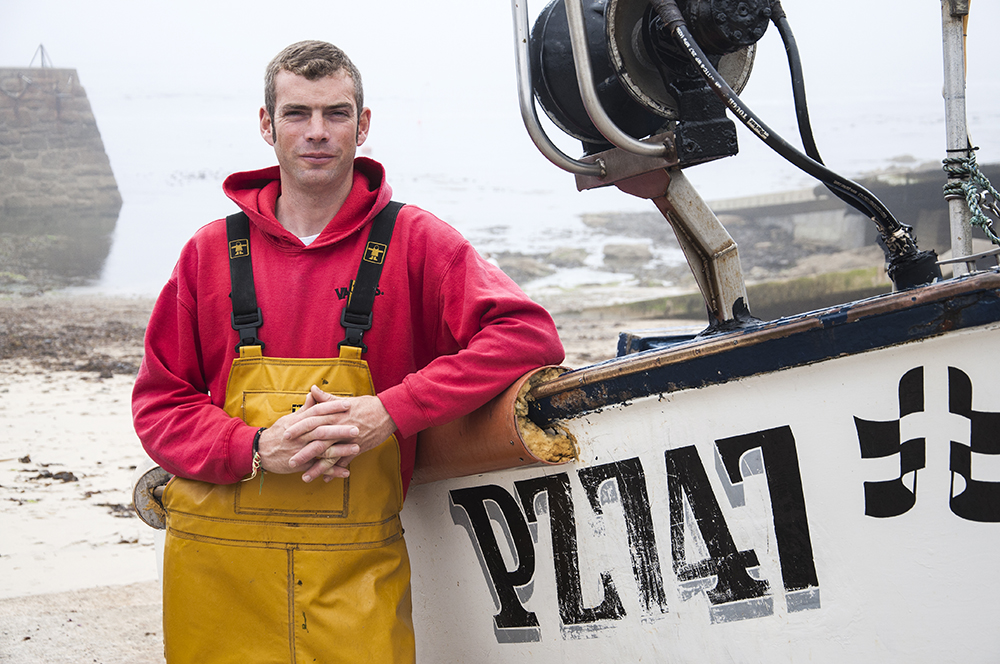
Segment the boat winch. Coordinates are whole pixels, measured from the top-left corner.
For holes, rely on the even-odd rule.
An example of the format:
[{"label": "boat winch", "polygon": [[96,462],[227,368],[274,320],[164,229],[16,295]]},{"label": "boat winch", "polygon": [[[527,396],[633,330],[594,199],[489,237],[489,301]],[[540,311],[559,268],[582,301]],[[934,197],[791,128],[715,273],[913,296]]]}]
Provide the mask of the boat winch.
[{"label": "boat winch", "polygon": [[[737,153],[737,140],[734,125],[726,116],[724,105],[675,41],[659,13],[646,0],[585,0],[582,5],[587,51],[596,83],[597,99],[612,121],[629,136],[640,139],[673,129],[680,164],[686,166]],[[554,0],[540,12],[530,35],[532,90],[546,114],[561,130],[583,142],[586,153],[605,150],[614,146],[591,119],[577,80],[571,28],[565,0]],[[734,90],[742,90],[750,75],[756,42],[764,35],[771,15],[769,0],[687,0],[682,11],[711,62]]]},{"label": "boat winch", "polygon": [[[900,223],[872,192],[827,168],[818,153],[809,121],[801,65],[791,28],[779,0],[553,0],[540,12],[529,34],[526,0],[512,0],[520,107],[527,131],[540,152],[560,168],[575,174],[578,190],[615,185],[627,193],[651,200],[671,224],[703,294],[712,326],[751,319],[736,243],[682,175],[682,169],[738,153],[737,131],[726,110],[784,159],[824,183],[833,194],[875,222],[885,252],[888,275],[897,290],[933,282],[942,276],[934,251],[919,251],[910,226]],[[780,33],[787,53],[803,152],[786,142],[738,98],[751,73],[756,46],[771,22]],[[568,156],[548,138],[535,110],[536,100],[557,128],[583,143],[583,157]]]}]

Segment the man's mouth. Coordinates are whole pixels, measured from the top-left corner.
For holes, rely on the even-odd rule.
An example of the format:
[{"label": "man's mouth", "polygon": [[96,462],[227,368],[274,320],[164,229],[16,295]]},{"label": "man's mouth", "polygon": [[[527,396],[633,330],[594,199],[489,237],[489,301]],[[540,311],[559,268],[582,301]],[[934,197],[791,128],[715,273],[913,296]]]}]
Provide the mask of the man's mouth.
[{"label": "man's mouth", "polygon": [[334,158],[334,155],[327,153],[310,152],[301,154],[300,157],[310,162],[319,163],[324,163]]}]

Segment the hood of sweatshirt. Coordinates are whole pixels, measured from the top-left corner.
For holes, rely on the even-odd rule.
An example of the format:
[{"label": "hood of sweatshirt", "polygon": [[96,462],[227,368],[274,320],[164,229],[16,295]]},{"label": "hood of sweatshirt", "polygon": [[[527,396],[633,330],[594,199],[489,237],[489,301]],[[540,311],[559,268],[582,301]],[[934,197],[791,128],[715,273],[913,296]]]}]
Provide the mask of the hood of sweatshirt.
[{"label": "hood of sweatshirt", "polygon": [[357,157],[354,163],[352,189],[341,208],[313,243],[306,246],[293,234],[285,229],[278,221],[275,214],[277,200],[281,193],[280,170],[278,166],[252,171],[234,173],[225,180],[223,187],[225,194],[245,212],[256,227],[278,245],[297,250],[314,250],[340,241],[367,225],[374,217],[391,199],[391,188],[386,181],[384,167],[379,163],[366,157]]}]

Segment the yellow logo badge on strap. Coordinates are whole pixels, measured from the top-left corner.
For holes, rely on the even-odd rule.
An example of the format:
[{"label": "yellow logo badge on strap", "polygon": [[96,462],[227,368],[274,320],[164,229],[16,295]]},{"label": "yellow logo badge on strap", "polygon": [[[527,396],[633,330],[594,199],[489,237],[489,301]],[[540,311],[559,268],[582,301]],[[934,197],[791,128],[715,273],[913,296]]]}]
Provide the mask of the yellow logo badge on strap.
[{"label": "yellow logo badge on strap", "polygon": [[249,253],[249,241],[246,239],[230,240],[229,247],[229,251],[230,259],[236,259],[246,257]]},{"label": "yellow logo badge on strap", "polygon": [[376,264],[382,264],[387,247],[385,244],[374,242],[368,242],[364,256],[365,261]]}]

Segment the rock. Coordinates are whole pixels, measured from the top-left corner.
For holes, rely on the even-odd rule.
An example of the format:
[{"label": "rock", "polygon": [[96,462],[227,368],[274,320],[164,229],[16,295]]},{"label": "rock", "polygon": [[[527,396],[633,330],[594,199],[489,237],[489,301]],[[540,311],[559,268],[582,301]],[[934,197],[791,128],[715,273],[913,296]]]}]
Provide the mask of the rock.
[{"label": "rock", "polygon": [[547,262],[559,268],[570,268],[583,266],[587,257],[587,250],[577,247],[564,247],[552,251],[546,258]]},{"label": "rock", "polygon": [[649,243],[642,244],[609,244],[604,247],[604,260],[606,265],[616,271],[623,271],[639,269],[653,258],[652,252]]},{"label": "rock", "polygon": [[553,274],[555,270],[537,258],[520,254],[502,254],[495,257],[500,268],[517,283],[521,284]]},{"label": "rock", "polygon": [[676,238],[670,225],[658,211],[649,212],[605,213],[586,213],[581,215],[581,220],[586,226],[610,235],[618,235],[652,240],[654,243],[669,246],[677,246]]}]

